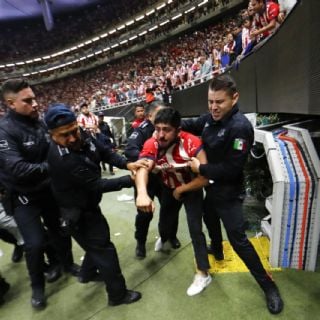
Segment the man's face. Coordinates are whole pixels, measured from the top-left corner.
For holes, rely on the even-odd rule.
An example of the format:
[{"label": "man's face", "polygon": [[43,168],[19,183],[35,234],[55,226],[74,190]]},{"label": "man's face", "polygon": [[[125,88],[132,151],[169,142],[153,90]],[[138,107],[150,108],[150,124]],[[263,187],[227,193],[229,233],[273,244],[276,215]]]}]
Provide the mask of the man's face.
[{"label": "man's face", "polygon": [[211,112],[212,118],[216,121],[222,120],[232,109],[233,107],[237,102],[239,97],[239,93],[235,93],[232,95],[227,93],[227,91],[221,90],[215,91],[209,90],[208,95],[208,103],[209,111]]},{"label": "man's face", "polygon": [[81,113],[85,115],[88,115],[89,114],[89,110],[87,106],[83,106],[81,109]]},{"label": "man's face", "polygon": [[251,8],[254,13],[259,13],[263,11],[264,7],[263,1],[253,0],[249,3],[251,4]]},{"label": "man's face", "polygon": [[143,107],[138,107],[135,109],[135,113],[134,114],[136,119],[143,119],[145,115],[145,111]]},{"label": "man's face", "polygon": [[160,149],[165,149],[169,147],[177,138],[180,131],[179,129],[175,128],[168,124],[162,123],[158,123],[156,124],[155,125],[155,129],[157,136],[157,140],[159,144]]},{"label": "man's face", "polygon": [[6,102],[10,109],[14,110],[16,113],[29,117],[33,119],[38,119],[39,115],[39,107],[35,99],[35,95],[31,88],[29,87],[24,89],[23,89],[17,93],[9,93],[5,98]]},{"label": "man's face", "polygon": [[80,149],[81,145],[81,137],[79,127],[77,121],[65,125],[54,129],[50,131],[52,139],[55,143],[63,147],[66,147],[71,149],[72,150],[76,151]]},{"label": "man's face", "polygon": [[98,116],[98,120],[99,124],[100,124],[104,122],[104,116]]}]

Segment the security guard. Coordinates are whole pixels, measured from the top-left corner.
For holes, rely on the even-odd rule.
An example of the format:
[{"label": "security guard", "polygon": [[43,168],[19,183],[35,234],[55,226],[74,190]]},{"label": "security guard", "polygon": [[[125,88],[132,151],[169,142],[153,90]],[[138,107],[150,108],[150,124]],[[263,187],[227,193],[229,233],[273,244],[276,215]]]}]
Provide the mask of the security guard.
[{"label": "security guard", "polygon": [[[154,127],[153,122],[157,111],[165,107],[162,101],[155,101],[146,107],[146,119],[141,123],[139,127],[135,128],[131,135],[129,136],[127,145],[126,146],[124,154],[129,161],[136,161],[139,157],[140,152],[143,148],[144,142],[148,140],[152,135],[154,131]],[[135,225],[136,229],[135,234],[135,239],[137,240],[136,253],[136,258],[143,259],[146,255],[146,250],[145,245],[147,237],[149,226],[153,216],[152,212],[147,213],[140,210],[137,210]],[[149,196],[153,200],[155,196],[160,200],[162,187],[158,176],[150,172],[147,189]],[[181,246],[180,242],[177,238],[176,235],[178,227],[178,219],[175,223],[175,231],[170,241],[172,248],[176,249]],[[135,190],[135,199],[136,197],[136,188]]]},{"label": "security guard", "polygon": [[211,185],[206,188],[206,194],[204,210],[204,219],[212,242],[211,244],[213,253],[223,259],[221,231],[219,225],[221,219],[225,227],[230,242],[234,250],[244,262],[266,295],[267,307],[270,312],[274,314],[280,313],[283,308],[283,303],[278,289],[275,283],[263,267],[258,255],[245,234],[244,220],[242,211],[244,175],[243,171],[249,152],[254,140],[254,134],[252,126],[245,116],[240,112],[237,103],[239,97],[234,80],[229,75],[222,75],[212,80],[209,86],[208,99],[210,114],[206,115],[206,122],[203,117],[198,120],[204,124],[202,138],[209,164],[200,164],[197,159],[193,158],[190,164],[193,171],[202,175],[211,180]]},{"label": "security guard", "polygon": [[[46,304],[44,289],[45,285],[44,276],[45,269],[44,258],[44,251],[47,244],[45,226],[48,231],[49,238],[56,249],[65,270],[77,276],[80,267],[74,264],[71,249],[71,241],[70,237],[65,238],[61,236],[61,232],[58,212],[59,210],[53,197],[50,187],[50,179],[48,173],[47,154],[49,146],[49,139],[45,125],[39,118],[39,108],[32,90],[26,80],[14,79],[5,82],[2,86],[2,97],[9,110],[7,114],[1,119],[0,126],[0,180],[9,195],[10,201],[10,208],[25,242],[24,246],[27,266],[31,280],[32,294],[31,303],[34,308],[44,308]],[[59,275],[58,271],[54,271],[56,279]]]},{"label": "security guard", "polygon": [[68,107],[62,104],[57,104],[49,108],[45,116],[45,120],[52,139],[48,155],[48,160],[54,195],[59,204],[64,225],[90,258],[100,273],[105,283],[109,298],[109,305],[130,304],[142,298],[139,292],[127,290],[124,278],[121,271],[115,246],[111,241],[108,223],[102,214],[99,204],[104,192],[119,190],[124,187],[132,187],[132,181],[130,175],[114,179],[102,179],[99,163],[103,160],[120,168],[135,171],[146,162],[140,161],[133,163],[127,163],[126,159],[107,147],[78,127],[75,115]]}]

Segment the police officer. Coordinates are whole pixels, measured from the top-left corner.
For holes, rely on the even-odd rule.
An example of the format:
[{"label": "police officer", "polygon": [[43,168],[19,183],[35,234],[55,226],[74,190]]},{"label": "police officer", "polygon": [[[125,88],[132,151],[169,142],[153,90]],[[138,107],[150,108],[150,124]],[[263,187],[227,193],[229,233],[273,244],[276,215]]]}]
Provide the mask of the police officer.
[{"label": "police officer", "polygon": [[[151,137],[154,131],[154,127],[153,122],[157,111],[166,106],[160,101],[155,101],[146,107],[146,117],[145,121],[141,123],[139,127],[136,127],[128,139],[124,154],[129,161],[136,161],[139,157],[140,152],[142,149],[145,141]],[[143,259],[146,255],[146,250],[145,245],[147,237],[149,226],[153,216],[153,212],[144,212],[138,209],[137,212],[135,224],[136,229],[135,234],[135,239],[137,240],[136,253],[136,258]],[[150,172],[147,189],[149,196],[153,200],[155,196],[160,200],[162,187],[158,176]],[[178,219],[175,223],[174,234],[169,240],[173,248],[176,249],[181,246],[180,242],[177,238],[176,235],[178,227]],[[136,188],[135,190],[135,198],[136,196]]]},{"label": "police officer", "polygon": [[98,270],[106,284],[106,288],[109,298],[109,305],[130,304],[142,298],[139,292],[127,290],[124,278],[121,271],[115,246],[111,241],[108,223],[102,214],[99,205],[104,192],[119,190],[124,187],[132,187],[132,181],[130,175],[110,180],[101,178],[101,172],[99,164],[101,159],[122,169],[126,168],[133,171],[144,165],[145,161],[140,161],[133,163],[127,163],[126,159],[101,143],[91,135],[79,128],[75,115],[68,107],[62,104],[58,104],[50,107],[44,117],[52,139],[48,155],[48,160],[52,182],[53,192],[59,204],[64,225],[90,258]]},{"label": "police officer", "polygon": [[[61,263],[65,269],[76,276],[80,266],[74,265],[71,250],[71,239],[62,237],[60,227],[58,209],[50,188],[50,179],[48,174],[47,153],[49,145],[47,131],[45,125],[39,118],[39,108],[32,90],[26,81],[19,79],[13,79],[5,82],[2,86],[2,97],[9,110],[0,123],[0,180],[9,195],[10,205],[16,222],[25,242],[24,246],[27,266],[31,280],[32,294],[31,303],[34,308],[45,308],[46,302],[44,290],[45,286],[44,275],[45,270],[44,257],[44,250],[47,245],[45,226],[48,231],[49,238],[57,251]],[[59,270],[54,270],[54,278],[59,277]]]},{"label": "police officer", "polygon": [[[252,126],[245,116],[240,112],[237,103],[239,97],[234,80],[228,75],[223,75],[216,78],[209,84],[208,99],[210,113],[202,117],[197,121],[203,124],[202,138],[209,164],[202,164],[194,157],[190,163],[191,169],[211,180],[210,186],[206,188],[206,194],[204,210],[204,218],[211,240],[211,249],[218,257],[223,258],[222,245],[222,237],[219,222],[220,218],[225,227],[230,243],[235,251],[244,262],[266,295],[267,308],[271,313],[276,314],[281,312],[283,308],[283,303],[278,289],[275,283],[263,267],[257,253],[245,234],[244,220],[242,211],[244,175],[243,170],[250,149],[254,140],[254,134]],[[183,129],[187,129],[185,124]]]}]

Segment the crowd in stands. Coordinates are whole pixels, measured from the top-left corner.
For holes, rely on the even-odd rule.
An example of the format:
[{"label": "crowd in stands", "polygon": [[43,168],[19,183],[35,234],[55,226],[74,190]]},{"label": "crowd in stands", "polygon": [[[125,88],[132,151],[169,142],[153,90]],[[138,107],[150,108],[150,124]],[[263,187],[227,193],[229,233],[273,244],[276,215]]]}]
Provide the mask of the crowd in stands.
[{"label": "crowd in stands", "polygon": [[[205,79],[214,73],[222,72],[235,61],[250,52],[254,44],[266,37],[275,30],[276,26],[284,20],[277,7],[274,13],[275,17],[275,24],[272,29],[254,37],[251,36],[257,29],[262,27],[261,22],[257,17],[264,15],[258,13],[259,7],[255,12],[250,0],[248,8],[240,10],[235,16],[226,18],[211,25],[193,32],[189,32],[176,38],[163,42],[156,46],[147,48],[139,52],[89,71],[56,81],[45,84],[37,85],[35,89],[38,93],[39,104],[46,107],[50,102],[63,101],[76,108],[85,101],[92,107],[112,105],[117,103],[137,98],[142,100],[151,90],[155,99],[161,99],[168,103],[172,91],[183,88],[200,79]],[[272,1],[262,9],[266,11]],[[126,0],[119,1],[124,5]],[[155,2],[150,0],[148,5]],[[217,0],[215,4],[223,0]]]}]

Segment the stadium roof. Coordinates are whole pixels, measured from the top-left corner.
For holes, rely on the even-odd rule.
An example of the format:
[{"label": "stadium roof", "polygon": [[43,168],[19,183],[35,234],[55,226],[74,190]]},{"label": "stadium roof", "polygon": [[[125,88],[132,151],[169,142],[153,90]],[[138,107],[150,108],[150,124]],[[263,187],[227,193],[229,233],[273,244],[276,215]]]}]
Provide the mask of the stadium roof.
[{"label": "stadium roof", "polygon": [[[39,4],[39,0],[0,0],[0,21],[20,20],[25,19],[41,17],[42,13],[41,5]],[[53,16],[56,14],[80,9],[85,6],[91,5],[102,2],[102,0],[47,0],[51,10]]]}]

